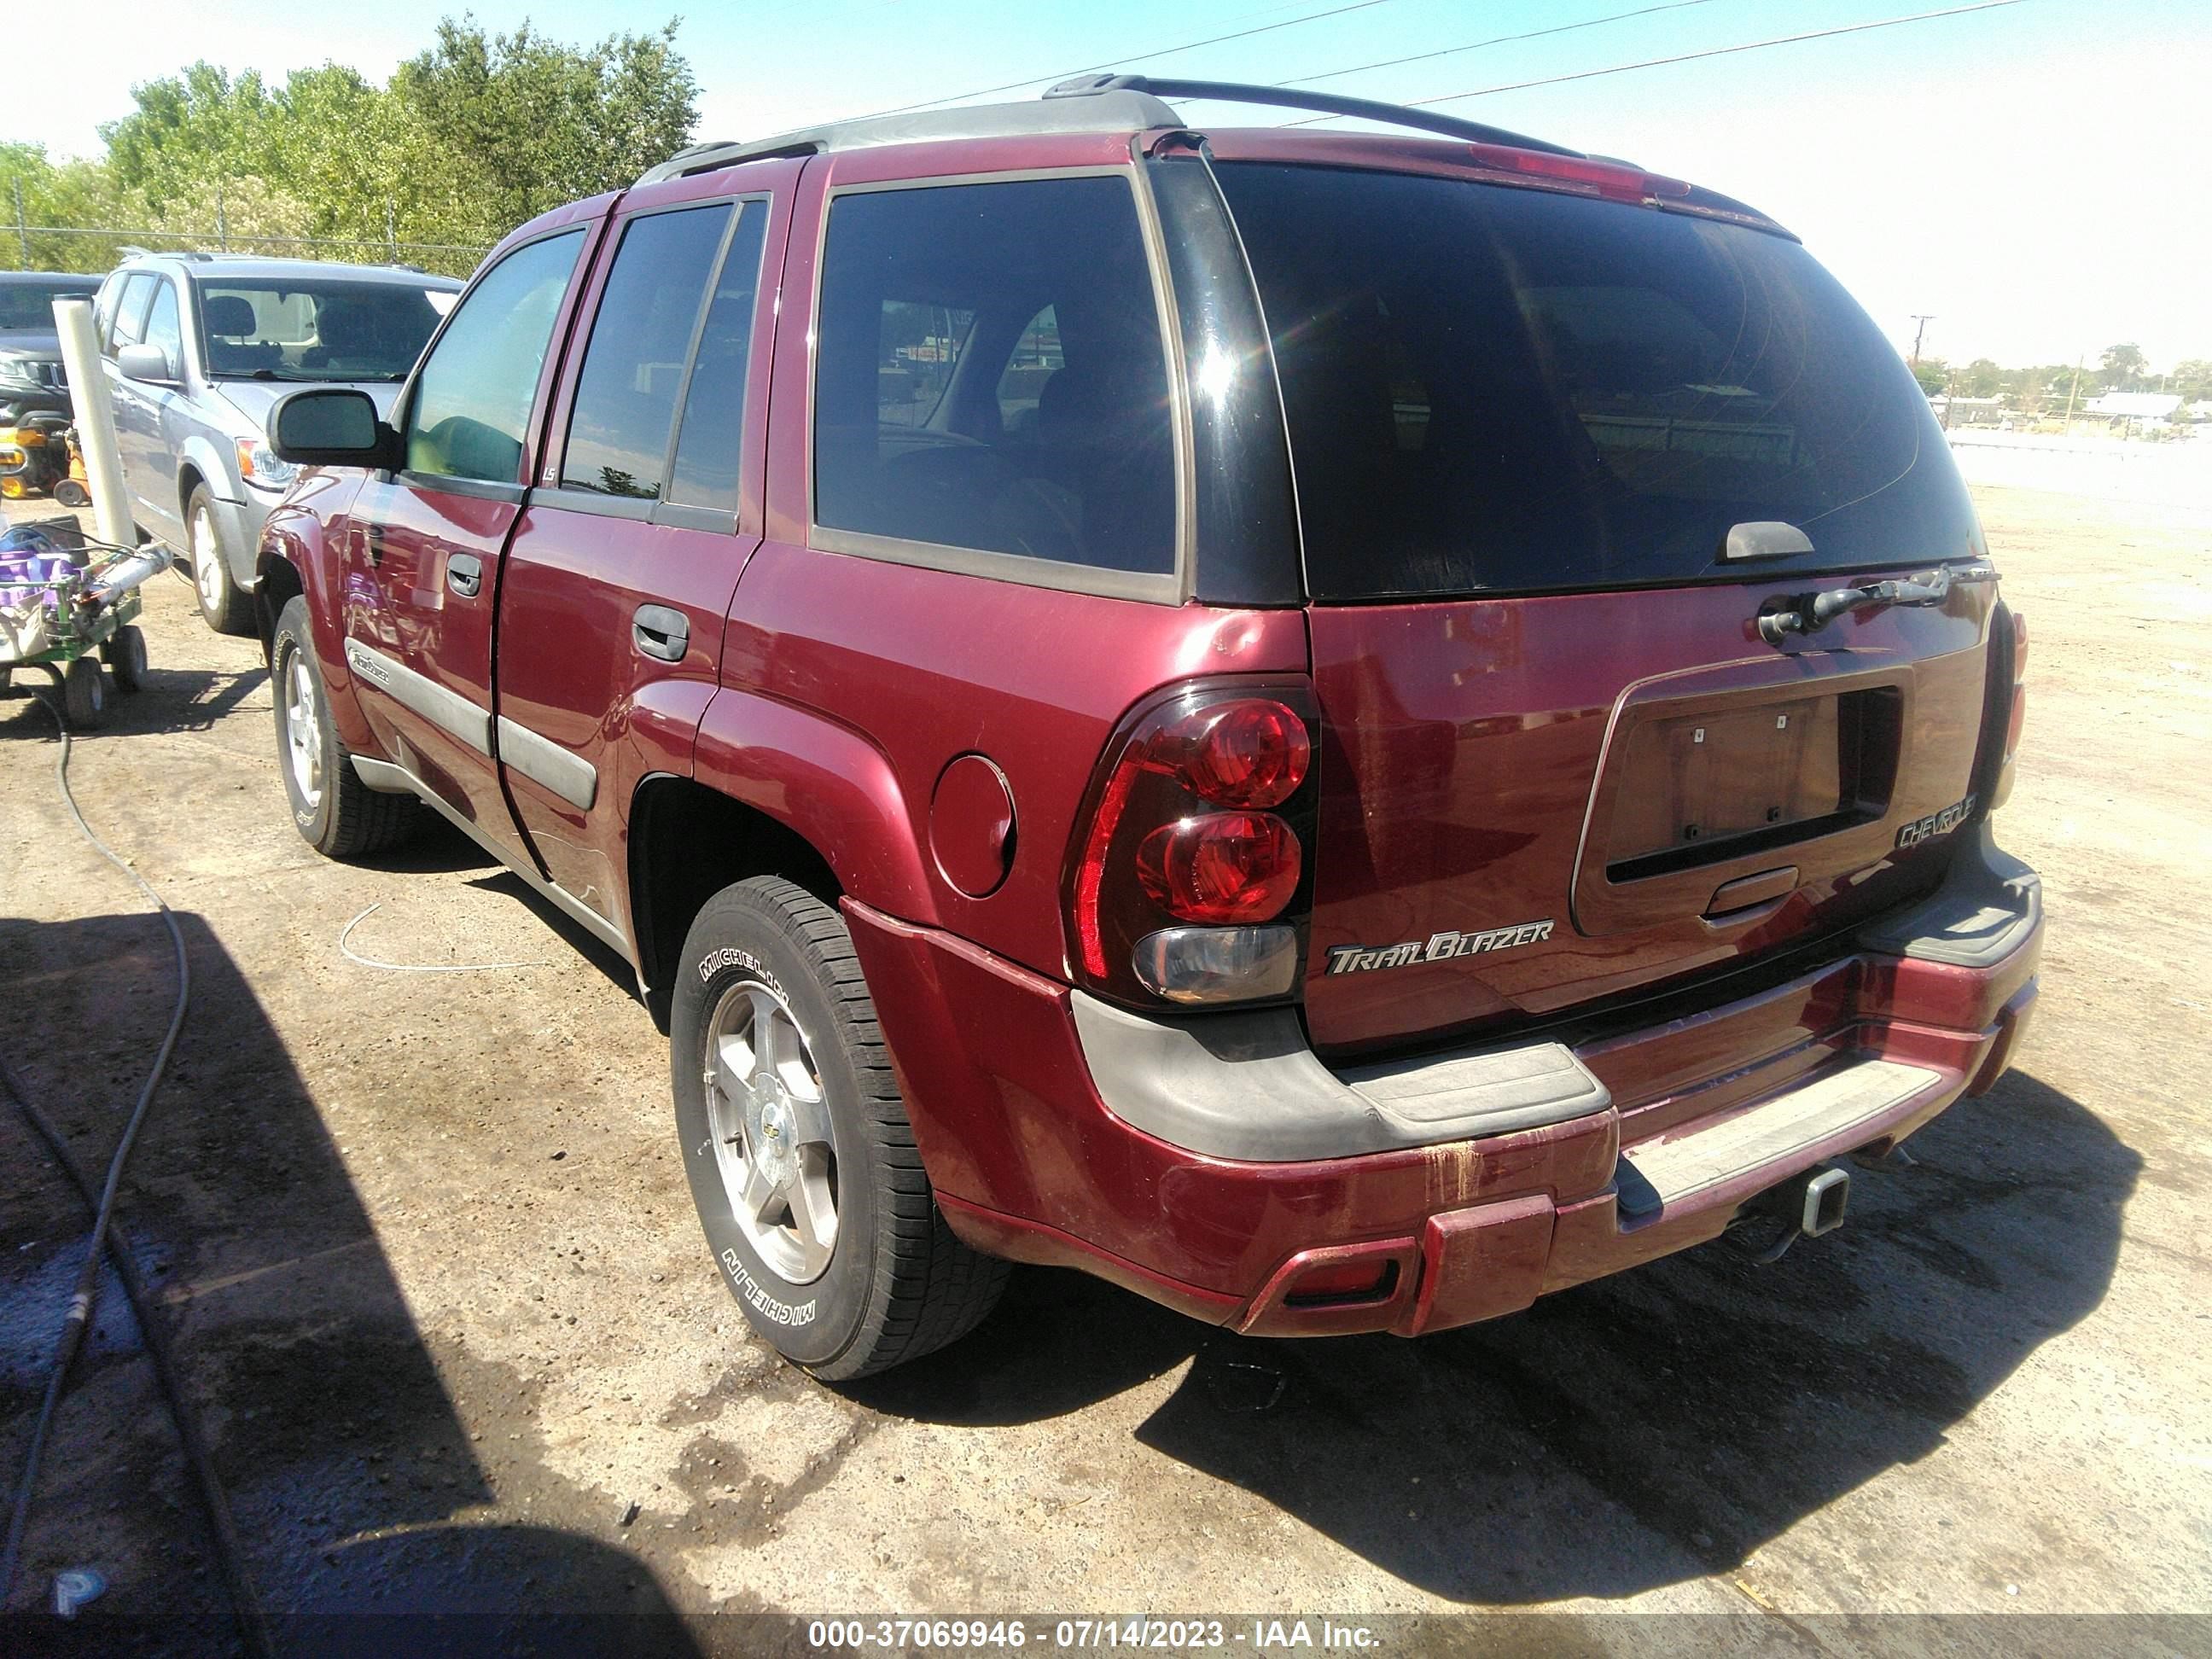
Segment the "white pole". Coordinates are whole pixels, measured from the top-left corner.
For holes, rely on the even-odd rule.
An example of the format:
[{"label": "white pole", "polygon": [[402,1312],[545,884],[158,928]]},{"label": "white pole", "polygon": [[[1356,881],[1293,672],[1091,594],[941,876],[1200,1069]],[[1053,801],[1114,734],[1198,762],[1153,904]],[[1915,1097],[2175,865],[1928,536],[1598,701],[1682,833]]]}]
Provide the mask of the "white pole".
[{"label": "white pole", "polygon": [[77,442],[82,453],[94,505],[95,533],[101,540],[125,547],[135,546],[137,538],[128,506],[117,441],[111,392],[97,345],[91,301],[78,298],[55,301],[52,307],[70,389]]}]

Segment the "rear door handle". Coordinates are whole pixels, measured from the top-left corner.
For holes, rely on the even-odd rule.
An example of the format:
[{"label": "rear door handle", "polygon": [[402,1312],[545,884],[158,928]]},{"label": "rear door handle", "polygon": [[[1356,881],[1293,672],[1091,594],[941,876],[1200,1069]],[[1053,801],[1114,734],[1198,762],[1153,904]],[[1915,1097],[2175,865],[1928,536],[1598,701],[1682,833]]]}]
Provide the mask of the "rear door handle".
[{"label": "rear door handle", "polygon": [[449,555],[447,563],[447,577],[448,584],[458,595],[466,598],[474,598],[480,590],[482,583],[482,563],[477,556],[464,553]]},{"label": "rear door handle", "polygon": [[648,604],[639,607],[634,615],[633,638],[637,649],[642,653],[663,661],[680,661],[688,651],[689,622],[684,612],[666,606]]}]

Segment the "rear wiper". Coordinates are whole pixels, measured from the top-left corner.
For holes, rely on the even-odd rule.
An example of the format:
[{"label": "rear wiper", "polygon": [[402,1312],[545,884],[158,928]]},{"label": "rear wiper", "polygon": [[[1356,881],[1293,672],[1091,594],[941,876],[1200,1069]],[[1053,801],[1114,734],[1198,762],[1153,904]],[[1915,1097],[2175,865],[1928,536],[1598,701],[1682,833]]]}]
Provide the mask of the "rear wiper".
[{"label": "rear wiper", "polygon": [[[1844,614],[1864,609],[1884,609],[1894,606],[1930,606],[1942,604],[1948,597],[1954,576],[1949,567],[1941,567],[1924,576],[1909,580],[1890,580],[1829,590],[1809,595],[1790,608],[1766,612],[1757,618],[1759,633],[1771,644],[1781,645],[1789,634],[1810,635]],[[1961,573],[1971,580],[1973,572]]]}]

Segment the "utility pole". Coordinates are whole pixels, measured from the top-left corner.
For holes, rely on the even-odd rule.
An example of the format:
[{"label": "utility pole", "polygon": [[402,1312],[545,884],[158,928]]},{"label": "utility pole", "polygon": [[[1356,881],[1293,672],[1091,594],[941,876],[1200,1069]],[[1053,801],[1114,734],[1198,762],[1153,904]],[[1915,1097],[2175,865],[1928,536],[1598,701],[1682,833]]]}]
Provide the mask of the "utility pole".
[{"label": "utility pole", "polygon": [[396,221],[393,203],[388,198],[386,206],[386,222],[388,263],[397,265]]},{"label": "utility pole", "polygon": [[217,239],[220,251],[227,253],[228,250],[225,196],[222,187],[218,184],[216,205]]},{"label": "utility pole", "polygon": [[1917,368],[1921,360],[1923,342],[1926,324],[1935,317],[1935,313],[1921,314],[1915,313],[1913,318],[1917,324],[1914,344],[1911,359],[1911,366]]},{"label": "utility pole", "polygon": [[28,240],[24,195],[21,176],[13,179],[13,191],[16,216],[20,253],[22,267],[27,270],[30,266],[31,256]]},{"label": "utility pole", "polygon": [[2074,372],[2066,416],[2066,434],[2070,437],[2071,423],[2078,395],[2080,380],[2085,358],[2077,357],[2077,363]]}]

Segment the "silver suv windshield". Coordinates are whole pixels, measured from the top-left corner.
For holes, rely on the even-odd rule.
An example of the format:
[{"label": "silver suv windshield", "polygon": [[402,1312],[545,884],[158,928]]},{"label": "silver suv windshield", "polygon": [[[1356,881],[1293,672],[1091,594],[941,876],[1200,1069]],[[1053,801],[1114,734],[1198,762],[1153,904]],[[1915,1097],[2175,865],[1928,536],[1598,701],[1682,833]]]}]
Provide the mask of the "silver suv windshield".
[{"label": "silver suv windshield", "polygon": [[404,380],[455,295],[447,290],[401,284],[288,277],[204,279],[197,288],[207,372],[215,378],[369,382]]}]

